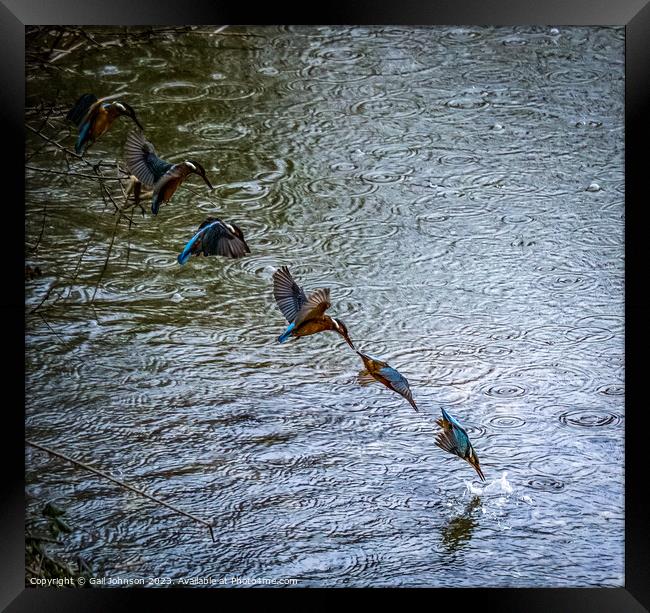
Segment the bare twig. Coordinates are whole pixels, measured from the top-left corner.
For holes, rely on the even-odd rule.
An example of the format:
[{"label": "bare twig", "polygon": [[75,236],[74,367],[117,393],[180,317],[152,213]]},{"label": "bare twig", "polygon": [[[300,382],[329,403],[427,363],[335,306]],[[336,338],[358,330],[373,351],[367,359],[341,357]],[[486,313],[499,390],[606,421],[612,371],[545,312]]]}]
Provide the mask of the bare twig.
[{"label": "bare twig", "polygon": [[90,237],[86,243],[80,255],[74,272],[72,276],[72,282],[75,283],[81,264],[82,260],[85,254],[95,235],[95,230],[93,230]]},{"label": "bare twig", "polygon": [[48,63],[52,64],[62,58],[69,54],[80,47],[86,43],[82,40],[73,45],[67,49],[60,51],[56,56],[52,57],[48,60]]},{"label": "bare twig", "polygon": [[40,232],[35,245],[31,250],[32,253],[35,253],[38,249],[44,234],[45,224],[47,216],[47,207],[45,202],[43,205],[43,215]]},{"label": "bare twig", "polygon": [[64,147],[55,141],[46,136],[41,132],[38,131],[34,128],[27,124],[24,126],[29,130],[56,147],[71,156],[83,161],[87,166],[93,167],[94,165],[80,155]]},{"label": "bare twig", "polygon": [[[53,290],[59,286],[59,282],[55,281],[50,288],[49,288],[44,297],[39,304],[30,311],[30,315],[36,313],[41,306],[46,302],[50,295]],[[59,293],[59,298],[61,297],[61,293]]]},{"label": "bare twig", "polygon": [[57,28],[57,34],[52,44],[51,45],[47,55],[48,58],[52,58],[51,57],[57,45],[60,41],[64,35],[65,31],[61,27]]},{"label": "bare twig", "polygon": [[80,173],[76,173],[71,171],[57,171],[46,169],[25,165],[25,168],[36,172],[40,172],[48,174],[55,174],[60,175],[77,177],[86,179],[104,181],[122,181],[118,178],[99,177],[96,175],[89,175]]},{"label": "bare twig", "polygon": [[138,494],[172,510],[173,511],[207,527],[208,528],[213,542],[216,542],[213,530],[213,523],[205,520],[178,508],[140,489],[126,483],[113,477],[107,473],[62,453],[27,439],[24,440],[28,445],[54,456],[65,460],[73,464],[98,475],[128,490]]},{"label": "bare twig", "polygon": [[53,107],[50,107],[47,112],[46,116],[37,130],[39,132],[40,132],[48,121],[53,111]]},{"label": "bare twig", "polygon": [[70,346],[65,341],[54,329],[39,311],[38,315],[44,323],[54,335],[57,339],[60,344],[68,350],[71,358],[77,360],[79,363],[84,364],[83,360],[74,355]]},{"label": "bare twig", "polygon": [[91,300],[91,304],[94,302],[98,288],[108,267],[110,256],[116,235],[119,222],[122,217],[121,211],[116,220],[106,256],[102,270],[95,286]]}]

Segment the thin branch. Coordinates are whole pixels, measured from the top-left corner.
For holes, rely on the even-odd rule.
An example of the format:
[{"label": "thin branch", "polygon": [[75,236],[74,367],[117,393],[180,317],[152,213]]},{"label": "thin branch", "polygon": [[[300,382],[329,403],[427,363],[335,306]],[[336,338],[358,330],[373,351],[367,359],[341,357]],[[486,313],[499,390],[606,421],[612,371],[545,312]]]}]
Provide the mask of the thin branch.
[{"label": "thin branch", "polygon": [[110,178],[100,177],[96,175],[90,175],[68,171],[65,172],[61,171],[57,171],[46,169],[25,165],[25,168],[33,171],[45,173],[50,174],[55,174],[60,175],[77,177],[86,179],[104,181],[120,181],[120,178]]},{"label": "thin branch", "polygon": [[57,28],[58,31],[56,36],[47,53],[47,57],[51,57],[53,53],[55,48],[60,41],[63,37],[65,33],[63,28]]},{"label": "thin branch", "polygon": [[72,278],[72,284],[76,281],[80,268],[82,260],[89,246],[94,238],[96,230],[93,230],[90,237],[86,243],[80,255],[74,272]]},{"label": "thin branch", "polygon": [[51,106],[48,110],[46,117],[44,119],[38,129],[38,132],[40,132],[48,121],[53,111],[53,109]]},{"label": "thin branch", "polygon": [[43,215],[40,232],[35,245],[31,250],[31,253],[35,253],[38,249],[41,242],[44,234],[45,224],[47,216],[47,206],[45,201],[43,207]]},{"label": "thin branch", "polygon": [[25,124],[25,127],[43,139],[57,147],[57,148],[74,157],[84,162],[87,166],[93,167],[93,164],[84,158],[80,155],[64,147],[55,141],[51,139],[27,124]]},{"label": "thin branch", "polygon": [[138,494],[172,510],[173,511],[207,527],[209,530],[213,542],[216,542],[213,531],[213,523],[205,520],[178,508],[142,490],[115,478],[107,473],[78,460],[74,459],[69,456],[27,439],[24,440],[28,445],[69,462],[77,466],[94,473],[128,490]]},{"label": "thin branch", "polygon": [[[30,314],[33,314],[37,312],[40,307],[44,304],[49,297],[52,291],[59,286],[59,282],[55,281],[50,288],[49,288],[44,297],[39,304],[30,311]],[[59,293],[58,297],[60,298],[61,297],[61,293]]]},{"label": "thin branch", "polygon": [[71,358],[76,360],[83,365],[85,363],[81,359],[72,352],[72,348],[68,344],[54,329],[45,318],[41,313],[36,313],[42,320],[52,333],[57,339],[61,345],[67,349],[70,354]]},{"label": "thin branch", "polygon": [[61,51],[55,56],[50,58],[47,62],[50,65],[69,54],[83,45],[87,43],[85,42],[87,41],[81,40],[67,49]]},{"label": "thin branch", "polygon": [[116,235],[119,222],[122,217],[121,211],[116,220],[106,256],[102,270],[95,286],[91,300],[91,304],[94,302],[98,288],[108,267],[110,256]]}]

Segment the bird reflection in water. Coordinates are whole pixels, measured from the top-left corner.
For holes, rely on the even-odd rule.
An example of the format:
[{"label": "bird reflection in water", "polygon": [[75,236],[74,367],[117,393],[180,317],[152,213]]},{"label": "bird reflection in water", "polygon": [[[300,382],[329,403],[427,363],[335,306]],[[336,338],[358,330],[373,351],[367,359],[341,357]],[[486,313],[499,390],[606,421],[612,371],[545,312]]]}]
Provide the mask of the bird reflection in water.
[{"label": "bird reflection in water", "polygon": [[480,507],[481,501],[480,496],[474,496],[466,506],[462,513],[452,518],[441,530],[442,540],[442,544],[448,552],[453,552],[458,550],[467,544],[471,538],[474,530],[478,523],[473,516],[476,509]]}]

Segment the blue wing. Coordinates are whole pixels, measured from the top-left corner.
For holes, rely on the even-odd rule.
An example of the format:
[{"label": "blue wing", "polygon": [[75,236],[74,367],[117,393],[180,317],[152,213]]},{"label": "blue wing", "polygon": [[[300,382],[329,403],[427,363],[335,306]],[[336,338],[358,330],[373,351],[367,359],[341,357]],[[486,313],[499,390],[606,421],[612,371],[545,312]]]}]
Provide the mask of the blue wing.
[{"label": "blue wing", "polygon": [[66,116],[66,119],[72,122],[76,126],[80,128],[83,121],[91,107],[99,99],[93,94],[84,94],[78,99],[73,107],[69,111]]},{"label": "blue wing", "polygon": [[78,155],[82,155],[83,153],[84,146],[86,142],[90,128],[90,120],[81,127],[75,146],[75,151]]},{"label": "blue wing", "polygon": [[282,266],[273,273],[273,287],[274,297],[279,308],[288,322],[293,322],[302,307],[307,301],[307,297],[301,287],[297,285],[286,266]]},{"label": "blue wing", "polygon": [[239,228],[235,225],[226,223],[218,219],[212,218],[208,218],[200,225],[199,230],[203,229],[204,233],[201,239],[200,249],[204,256],[213,255],[218,255],[234,259],[244,257],[250,250],[244,239],[243,234]]},{"label": "blue wing", "polygon": [[162,197],[159,191],[158,193],[154,194],[154,196],[152,200],[152,205],[151,210],[153,215],[157,215],[161,204],[162,204]]},{"label": "blue wing", "polygon": [[454,425],[453,428],[454,434],[457,441],[458,450],[461,457],[465,457],[468,453],[470,448],[470,443],[469,438],[464,430]]},{"label": "blue wing", "polygon": [[446,412],[444,408],[441,408],[442,413],[444,418],[456,427],[464,432],[466,431],[464,429],[461,425],[455,418],[448,413]]},{"label": "blue wing", "polygon": [[407,379],[396,370],[388,365],[379,369],[379,374],[389,381],[393,389],[407,399],[416,411],[418,410],[413,399],[412,394]]},{"label": "blue wing", "polygon": [[291,333],[295,327],[295,323],[291,323],[287,328],[283,334],[278,337],[278,341],[281,343],[285,342],[289,337]]},{"label": "blue wing", "polygon": [[464,457],[469,450],[470,446],[470,441],[466,431],[465,430],[456,419],[446,412],[444,408],[441,408],[442,414],[444,419],[450,422],[452,428],[453,436],[456,442],[456,446],[458,450],[458,454]]},{"label": "blue wing", "polygon": [[393,385],[400,386],[406,385],[408,389],[408,382],[398,371],[391,367],[385,366],[380,369],[379,372],[382,376],[389,380]]},{"label": "blue wing", "polygon": [[[240,229],[236,226],[232,226],[209,216],[199,227],[196,233],[188,243],[178,258],[179,264],[184,264],[191,255],[198,255],[202,253],[205,256],[218,255],[235,259],[245,256],[250,250],[244,239]],[[231,226],[234,231],[239,231],[239,236],[230,230]]]},{"label": "blue wing", "polygon": [[127,140],[125,146],[125,156],[129,172],[148,188],[152,188],[174,165],[158,157],[153,146],[144,136],[141,132],[131,131],[127,136]]},{"label": "blue wing", "polygon": [[210,228],[216,224],[221,223],[217,220],[209,224],[202,228],[192,237],[178,257],[178,262],[182,265],[186,263],[190,256],[192,247],[201,236]]}]

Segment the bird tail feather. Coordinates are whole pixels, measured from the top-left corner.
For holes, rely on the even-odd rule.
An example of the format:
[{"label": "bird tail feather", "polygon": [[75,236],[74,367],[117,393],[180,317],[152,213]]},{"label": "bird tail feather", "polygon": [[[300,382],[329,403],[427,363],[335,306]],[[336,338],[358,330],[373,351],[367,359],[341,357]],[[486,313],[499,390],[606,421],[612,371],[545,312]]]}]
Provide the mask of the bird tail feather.
[{"label": "bird tail feather", "polygon": [[85,148],[86,142],[90,128],[90,123],[85,123],[80,130],[78,137],[75,144],[75,152],[79,155],[83,155]]},{"label": "bird tail feather", "polygon": [[291,335],[292,332],[295,327],[295,323],[291,323],[287,328],[283,334],[278,337],[278,341],[281,343],[285,342]]},{"label": "bird tail feather", "polygon": [[66,116],[66,119],[70,121],[79,127],[81,123],[87,114],[89,109],[93,103],[97,101],[97,97],[93,94],[84,94],[78,99],[73,107],[69,111]]},{"label": "bird tail feather", "polygon": [[442,449],[450,453],[457,453],[457,445],[448,431],[443,431],[438,434],[435,441],[435,444]]},{"label": "bird tail feather", "polygon": [[369,372],[367,369],[362,369],[357,376],[357,380],[360,385],[368,385],[372,383],[377,381]]},{"label": "bird tail feather", "polygon": [[453,420],[450,415],[446,412],[444,408],[441,407],[441,410],[443,417],[446,421],[450,422],[450,424],[453,423]]},{"label": "bird tail feather", "polygon": [[192,248],[195,243],[199,237],[203,233],[203,229],[202,229],[194,235],[186,245],[181,253],[178,257],[178,263],[181,265],[185,264],[190,257]]}]

